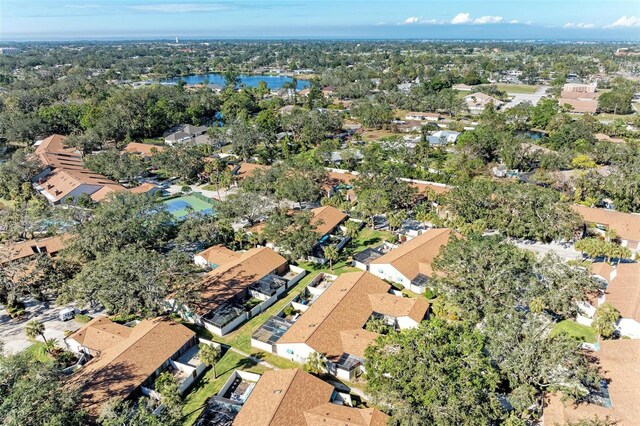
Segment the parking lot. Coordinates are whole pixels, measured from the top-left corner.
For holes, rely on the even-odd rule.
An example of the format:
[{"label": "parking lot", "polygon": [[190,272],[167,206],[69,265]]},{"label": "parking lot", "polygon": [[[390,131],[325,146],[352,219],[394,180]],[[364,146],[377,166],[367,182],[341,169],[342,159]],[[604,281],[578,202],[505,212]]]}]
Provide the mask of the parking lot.
[{"label": "parking lot", "polygon": [[81,327],[81,324],[74,320],[62,321],[59,318],[60,311],[66,307],[49,304],[49,309],[31,299],[26,301],[27,309],[27,313],[23,318],[16,320],[12,319],[4,308],[0,310],[0,339],[4,344],[4,352],[7,354],[13,354],[23,350],[30,346],[32,343],[26,336],[24,330],[28,322],[36,318],[45,324],[45,335],[47,339],[56,339],[59,346],[64,347],[65,330],[74,331]]}]

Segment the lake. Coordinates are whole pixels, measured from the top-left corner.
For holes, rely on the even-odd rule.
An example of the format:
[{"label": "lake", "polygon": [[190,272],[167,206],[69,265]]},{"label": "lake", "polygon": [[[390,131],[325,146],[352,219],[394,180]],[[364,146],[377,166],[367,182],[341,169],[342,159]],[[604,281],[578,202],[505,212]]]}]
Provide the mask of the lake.
[{"label": "lake", "polygon": [[[280,89],[285,82],[293,81],[291,77],[270,75],[240,75],[240,84],[250,87],[257,87],[260,80],[261,81],[265,81],[270,89]],[[211,84],[222,86],[225,84],[223,75],[218,73],[213,73],[209,74],[197,74],[161,80],[161,83],[168,84],[177,84],[180,80],[184,80],[189,85],[201,84],[206,80]],[[307,80],[298,80],[297,85],[297,89],[300,90],[310,86],[310,82]]]}]

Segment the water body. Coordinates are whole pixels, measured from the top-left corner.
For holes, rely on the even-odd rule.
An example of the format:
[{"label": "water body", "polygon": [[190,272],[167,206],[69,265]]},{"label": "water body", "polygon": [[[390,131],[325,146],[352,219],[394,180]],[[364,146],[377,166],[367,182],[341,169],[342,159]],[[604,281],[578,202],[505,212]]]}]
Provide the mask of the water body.
[{"label": "water body", "polygon": [[[265,81],[268,87],[273,90],[280,89],[285,82],[289,82],[293,80],[291,77],[284,76],[264,75],[240,75],[240,84],[250,87],[257,87],[260,81]],[[183,79],[188,85],[202,84],[207,79],[209,84],[223,86],[225,82],[223,75],[218,73],[212,73],[210,74],[197,74],[161,80],[161,83],[168,84],[176,84]],[[310,82],[307,80],[297,80],[297,90],[301,90],[310,86]]]}]

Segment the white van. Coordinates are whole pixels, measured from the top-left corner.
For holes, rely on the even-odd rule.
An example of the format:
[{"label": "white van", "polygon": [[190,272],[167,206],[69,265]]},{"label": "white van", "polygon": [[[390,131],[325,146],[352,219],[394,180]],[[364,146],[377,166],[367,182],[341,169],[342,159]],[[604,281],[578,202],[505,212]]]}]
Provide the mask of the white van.
[{"label": "white van", "polygon": [[61,321],[66,321],[70,320],[74,318],[76,314],[76,309],[72,307],[69,307],[62,309],[59,314],[59,317]]}]

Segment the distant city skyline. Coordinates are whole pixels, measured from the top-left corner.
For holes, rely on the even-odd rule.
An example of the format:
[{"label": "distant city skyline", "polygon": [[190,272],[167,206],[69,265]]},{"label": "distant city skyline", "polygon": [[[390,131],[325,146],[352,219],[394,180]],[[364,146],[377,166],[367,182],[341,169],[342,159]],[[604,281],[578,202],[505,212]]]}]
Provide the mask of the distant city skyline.
[{"label": "distant city skyline", "polygon": [[0,5],[0,41],[42,40],[169,38],[346,38],[394,39],[403,38],[458,39],[563,39],[586,40],[640,40],[640,2],[636,0],[606,0],[590,1],[568,0],[476,1],[454,0],[445,1],[393,0],[187,0],[183,2],[176,0],[1,0]]}]

